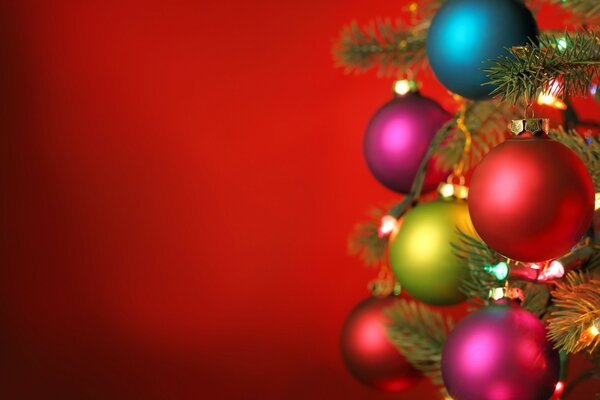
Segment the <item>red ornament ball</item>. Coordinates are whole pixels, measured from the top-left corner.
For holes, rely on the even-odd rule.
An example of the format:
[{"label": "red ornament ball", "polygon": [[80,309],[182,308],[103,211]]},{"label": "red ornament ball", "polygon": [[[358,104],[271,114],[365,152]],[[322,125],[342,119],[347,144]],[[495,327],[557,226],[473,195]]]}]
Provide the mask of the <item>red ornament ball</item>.
[{"label": "red ornament ball", "polygon": [[476,231],[485,243],[504,256],[515,260],[527,262],[540,262],[560,257],[581,239],[591,223],[594,211],[594,186],[590,175],[581,159],[566,146],[549,138],[544,132],[536,136],[526,132],[506,141],[492,150],[475,169],[471,180],[468,203],[471,219]]},{"label": "red ornament ball", "polygon": [[383,313],[385,309],[393,304],[394,296],[381,298],[371,297],[358,304],[351,312],[344,324],[341,336],[341,351],[345,365],[355,378],[367,386],[387,392],[401,392],[413,386],[421,379],[422,375],[408,362],[388,339],[386,332],[386,324],[389,320]]},{"label": "red ornament ball", "polygon": [[495,304],[470,314],[457,325],[449,336],[444,346],[441,363],[442,374],[445,387],[454,399],[467,400],[534,400],[549,399],[553,393],[559,377],[560,363],[558,352],[547,339],[545,325],[534,315],[513,304]]}]

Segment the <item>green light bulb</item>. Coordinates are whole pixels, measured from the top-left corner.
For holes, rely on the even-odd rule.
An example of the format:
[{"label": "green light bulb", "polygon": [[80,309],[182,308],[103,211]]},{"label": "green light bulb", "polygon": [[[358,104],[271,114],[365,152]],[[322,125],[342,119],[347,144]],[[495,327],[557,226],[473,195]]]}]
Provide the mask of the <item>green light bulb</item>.
[{"label": "green light bulb", "polygon": [[499,281],[503,280],[507,278],[509,273],[509,267],[507,263],[505,262],[500,262],[492,266],[485,266],[484,269],[485,271],[490,273],[495,276]]}]

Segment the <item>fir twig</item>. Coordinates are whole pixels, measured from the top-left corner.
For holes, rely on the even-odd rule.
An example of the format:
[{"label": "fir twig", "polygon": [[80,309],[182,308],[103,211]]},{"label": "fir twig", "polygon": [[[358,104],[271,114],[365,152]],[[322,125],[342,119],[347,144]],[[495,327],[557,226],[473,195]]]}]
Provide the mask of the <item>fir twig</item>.
[{"label": "fir twig", "polygon": [[540,283],[520,281],[513,283],[514,287],[520,288],[523,292],[524,300],[521,307],[537,316],[538,318],[542,318],[547,313],[550,301],[550,291],[548,286]]},{"label": "fir twig", "polygon": [[579,22],[583,24],[594,24],[600,21],[600,3],[596,0],[546,0],[551,4],[555,4],[570,12],[571,13],[573,22]]},{"label": "fir twig", "polygon": [[468,171],[482,159],[491,149],[505,140],[508,136],[508,121],[517,117],[517,112],[513,106],[505,102],[493,101],[468,101],[465,105],[464,115],[465,125],[471,136],[471,141],[470,151],[466,154],[464,153],[466,136],[456,123],[462,111],[459,110],[453,123],[449,128],[448,139],[436,150],[437,162],[442,168],[451,168],[462,160],[464,161],[463,170]]},{"label": "fir twig", "polygon": [[519,98],[523,98],[527,101],[534,99],[542,92],[549,92],[558,97],[563,98],[568,95],[579,95],[587,93],[591,84],[600,77],[600,46],[597,33],[592,31],[582,31],[574,34],[565,33],[561,35],[552,34],[539,36],[539,45],[533,42],[526,46],[508,49],[509,55],[503,56],[496,60],[491,60],[491,67],[484,69],[488,74],[489,80],[486,84],[496,86],[492,93],[499,96],[504,100],[509,100],[516,103]]},{"label": "fir twig", "polygon": [[564,144],[576,153],[582,160],[585,164],[592,177],[596,191],[600,191],[600,139],[597,137],[584,138],[576,130],[570,130],[566,131],[560,127],[557,131],[553,131],[548,134],[553,138]]},{"label": "fir twig", "polygon": [[414,28],[409,27],[399,19],[394,24],[390,19],[372,21],[365,26],[361,27],[354,21],[342,29],[340,36],[334,46],[334,59],[337,66],[345,68],[347,72],[364,72],[378,65],[378,75],[391,75],[395,72],[401,74],[417,66],[425,60],[425,47],[428,24],[423,24]]},{"label": "fir twig", "polygon": [[391,321],[388,327],[388,336],[390,340],[413,366],[431,379],[434,384],[442,385],[441,368],[441,354],[448,335],[454,326],[451,317],[446,319],[439,313],[431,310],[421,303],[400,299],[385,311]]},{"label": "fir twig", "polygon": [[499,257],[497,253],[491,249],[482,241],[458,229],[459,243],[451,243],[454,254],[458,257],[466,260],[469,272],[461,284],[459,289],[474,305],[479,306],[488,305],[488,300],[489,290],[499,286],[498,280],[492,275],[484,270],[485,265],[492,265],[499,261]]},{"label": "fir twig", "polygon": [[376,265],[382,261],[385,257],[385,252],[387,244],[387,238],[380,238],[378,234],[381,219],[385,214],[385,209],[381,208],[373,208],[368,212],[372,220],[356,224],[353,231],[350,236],[348,242],[348,251],[350,255],[356,255],[360,257],[366,265]]},{"label": "fir twig", "polygon": [[569,353],[575,353],[586,349],[590,352],[594,351],[600,343],[600,335],[587,340],[580,340],[585,331],[600,317],[600,280],[593,279],[589,273],[580,271],[574,271],[569,273],[563,281],[557,282],[557,287],[552,293],[554,308],[548,321],[548,335],[555,343],[555,347]]}]

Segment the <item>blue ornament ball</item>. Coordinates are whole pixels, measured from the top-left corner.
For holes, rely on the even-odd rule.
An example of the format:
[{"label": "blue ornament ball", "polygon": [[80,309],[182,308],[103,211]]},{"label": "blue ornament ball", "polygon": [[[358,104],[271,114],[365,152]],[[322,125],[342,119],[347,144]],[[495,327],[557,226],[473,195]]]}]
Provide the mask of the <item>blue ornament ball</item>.
[{"label": "blue ornament ball", "polygon": [[448,0],[436,13],[429,28],[427,40],[427,51],[429,62],[436,77],[446,88],[466,98],[477,100],[490,99],[490,93],[496,87],[488,85],[482,86],[489,79],[482,69],[490,65],[489,61],[507,54],[506,48],[528,44],[530,38],[537,43],[538,28],[534,16],[521,0]]}]

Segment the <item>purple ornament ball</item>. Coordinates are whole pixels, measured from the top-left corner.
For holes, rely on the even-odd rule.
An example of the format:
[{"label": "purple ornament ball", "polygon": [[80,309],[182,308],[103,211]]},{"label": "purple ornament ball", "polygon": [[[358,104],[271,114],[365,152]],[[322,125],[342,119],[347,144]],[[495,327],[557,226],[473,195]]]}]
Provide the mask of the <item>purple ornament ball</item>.
[{"label": "purple ornament ball", "polygon": [[[364,139],[364,155],[368,166],[371,172],[378,181],[391,190],[404,194],[409,193],[420,164],[435,134],[452,116],[433,100],[415,93],[410,93],[403,96],[397,96],[379,109],[369,122]],[[448,176],[449,171],[438,168],[433,157],[428,164],[427,173],[423,188],[424,193],[433,190]]]},{"label": "purple ornament ball", "polygon": [[558,352],[546,338],[546,329],[543,323],[531,313],[513,305],[498,305],[490,306],[473,313],[460,322],[451,333],[445,345],[442,356],[442,374],[445,386],[452,397],[458,400],[548,400],[553,394],[559,378],[560,363]]}]

